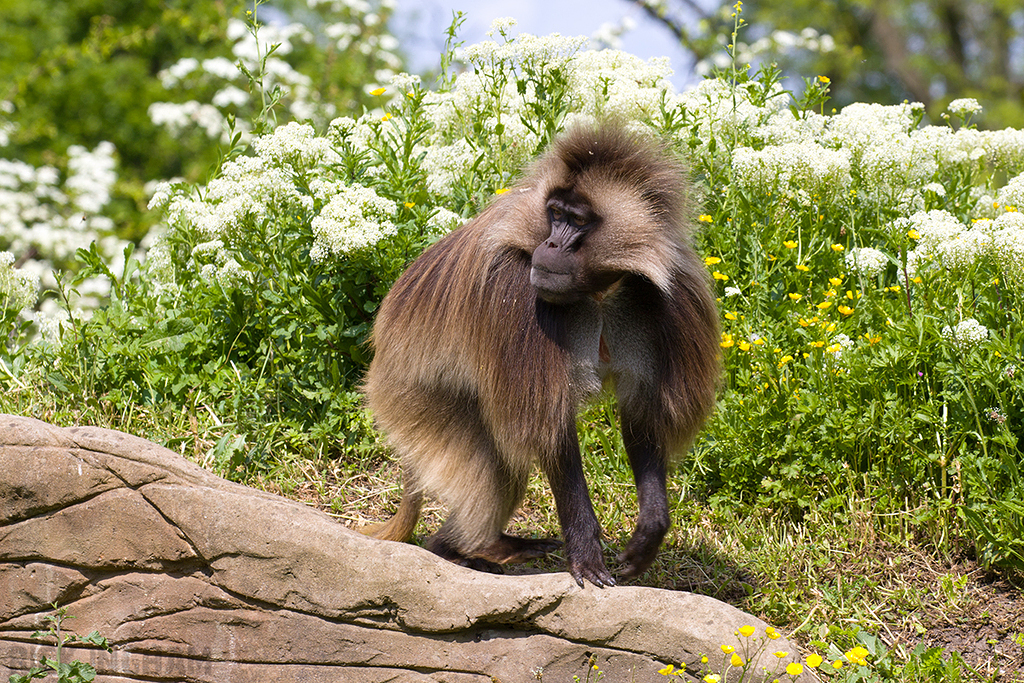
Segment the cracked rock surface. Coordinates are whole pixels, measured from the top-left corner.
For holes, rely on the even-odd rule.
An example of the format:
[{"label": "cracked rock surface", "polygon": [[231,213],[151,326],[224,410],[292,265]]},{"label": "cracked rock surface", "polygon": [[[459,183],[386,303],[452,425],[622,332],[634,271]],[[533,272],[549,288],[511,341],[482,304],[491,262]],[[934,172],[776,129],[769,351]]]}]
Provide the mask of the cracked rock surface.
[{"label": "cracked rock surface", "polygon": [[[55,655],[50,641],[32,635],[47,628],[54,601],[68,608],[70,630],[81,635],[95,630],[109,639],[113,651],[67,646],[63,659],[87,661],[97,668],[99,683],[139,681],[332,683],[389,681],[506,682],[587,680],[587,661],[594,657],[605,681],[665,680],[656,672],[667,664],[686,665],[696,674],[701,653],[718,653],[720,644],[735,643],[734,630],[747,623],[763,633],[766,624],[726,604],[704,596],[642,587],[578,588],[567,573],[500,577],[455,566],[416,546],[370,539],[299,503],[223,480],[167,449],[125,433],[93,427],[60,428],[29,418],[0,415],[0,681]],[[769,650],[799,650],[780,638]],[[764,664],[774,669],[778,660],[766,653]]]}]

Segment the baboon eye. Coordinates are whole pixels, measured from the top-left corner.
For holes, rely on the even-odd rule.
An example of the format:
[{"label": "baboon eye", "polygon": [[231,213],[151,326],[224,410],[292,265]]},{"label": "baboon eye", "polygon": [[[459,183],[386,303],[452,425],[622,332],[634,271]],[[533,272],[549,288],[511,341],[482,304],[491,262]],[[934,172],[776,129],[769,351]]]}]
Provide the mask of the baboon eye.
[{"label": "baboon eye", "polygon": [[587,225],[588,221],[584,216],[575,215],[572,220],[573,224],[578,227],[583,227],[581,226]]},{"label": "baboon eye", "polygon": [[551,207],[550,209],[552,217],[557,220],[559,220],[563,217],[563,211],[556,207]]}]

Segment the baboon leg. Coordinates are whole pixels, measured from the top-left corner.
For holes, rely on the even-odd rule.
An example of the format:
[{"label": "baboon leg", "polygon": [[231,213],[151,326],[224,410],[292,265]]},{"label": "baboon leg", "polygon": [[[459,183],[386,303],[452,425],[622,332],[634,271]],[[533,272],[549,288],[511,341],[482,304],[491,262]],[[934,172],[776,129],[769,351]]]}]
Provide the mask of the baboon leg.
[{"label": "baboon leg", "polygon": [[640,575],[651,565],[670,526],[670,519],[666,489],[667,471],[667,460],[664,449],[647,432],[623,415],[623,433],[624,443],[635,479],[639,512],[635,530],[626,547],[617,559],[625,565],[621,571],[624,576],[631,577]]},{"label": "baboon leg", "polygon": [[562,448],[557,458],[542,459],[541,464],[549,480],[565,542],[564,552],[568,570],[581,588],[585,579],[599,587],[614,586],[615,581],[604,562],[601,544],[602,531],[593,508],[584,474],[579,446],[573,421],[567,420],[563,427]]},{"label": "baboon leg", "polygon": [[527,471],[511,471],[493,451],[486,454],[476,453],[472,456],[474,486],[468,491],[450,491],[442,499],[448,506],[451,512],[444,524],[426,543],[427,548],[436,554],[464,566],[494,572],[501,564],[521,562],[545,555],[561,545],[558,540],[522,538],[502,533],[517,508],[525,491],[527,480]]}]

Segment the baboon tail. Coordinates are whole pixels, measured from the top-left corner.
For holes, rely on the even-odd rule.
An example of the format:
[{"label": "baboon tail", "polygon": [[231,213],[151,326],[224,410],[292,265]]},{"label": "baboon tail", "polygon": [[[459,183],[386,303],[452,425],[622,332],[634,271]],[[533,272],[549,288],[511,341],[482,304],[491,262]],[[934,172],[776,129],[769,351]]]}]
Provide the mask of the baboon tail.
[{"label": "baboon tail", "polygon": [[359,529],[361,533],[378,539],[405,542],[410,540],[413,531],[418,521],[423,499],[422,493],[417,490],[411,490],[407,485],[403,491],[402,498],[398,509],[394,516],[386,522],[367,526]]}]

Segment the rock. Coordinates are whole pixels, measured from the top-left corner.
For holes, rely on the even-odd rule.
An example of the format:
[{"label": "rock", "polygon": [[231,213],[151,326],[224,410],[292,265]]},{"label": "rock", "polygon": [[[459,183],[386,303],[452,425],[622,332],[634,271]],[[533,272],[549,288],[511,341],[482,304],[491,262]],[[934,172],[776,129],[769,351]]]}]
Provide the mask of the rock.
[{"label": "rock", "polygon": [[[220,479],[172,452],[139,438],[111,430],[86,427],[62,429],[28,418],[0,415],[0,681],[55,654],[50,641],[32,634],[47,628],[53,602],[67,607],[68,628],[81,635],[95,630],[108,638],[113,650],[67,646],[64,661],[85,660],[98,669],[97,681],[281,682],[330,683],[354,681],[505,682],[588,680],[588,662],[597,663],[604,681],[663,680],[657,673],[667,664],[690,666],[686,678],[698,681],[702,652],[721,662],[720,644],[737,644],[736,629],[749,624],[764,634],[766,623],[705,596],[640,587],[579,588],[566,573],[500,577],[455,566],[414,545],[372,540],[303,505]],[[766,652],[759,663],[774,670],[785,664]],[[780,638],[767,651],[798,650]]]}]

